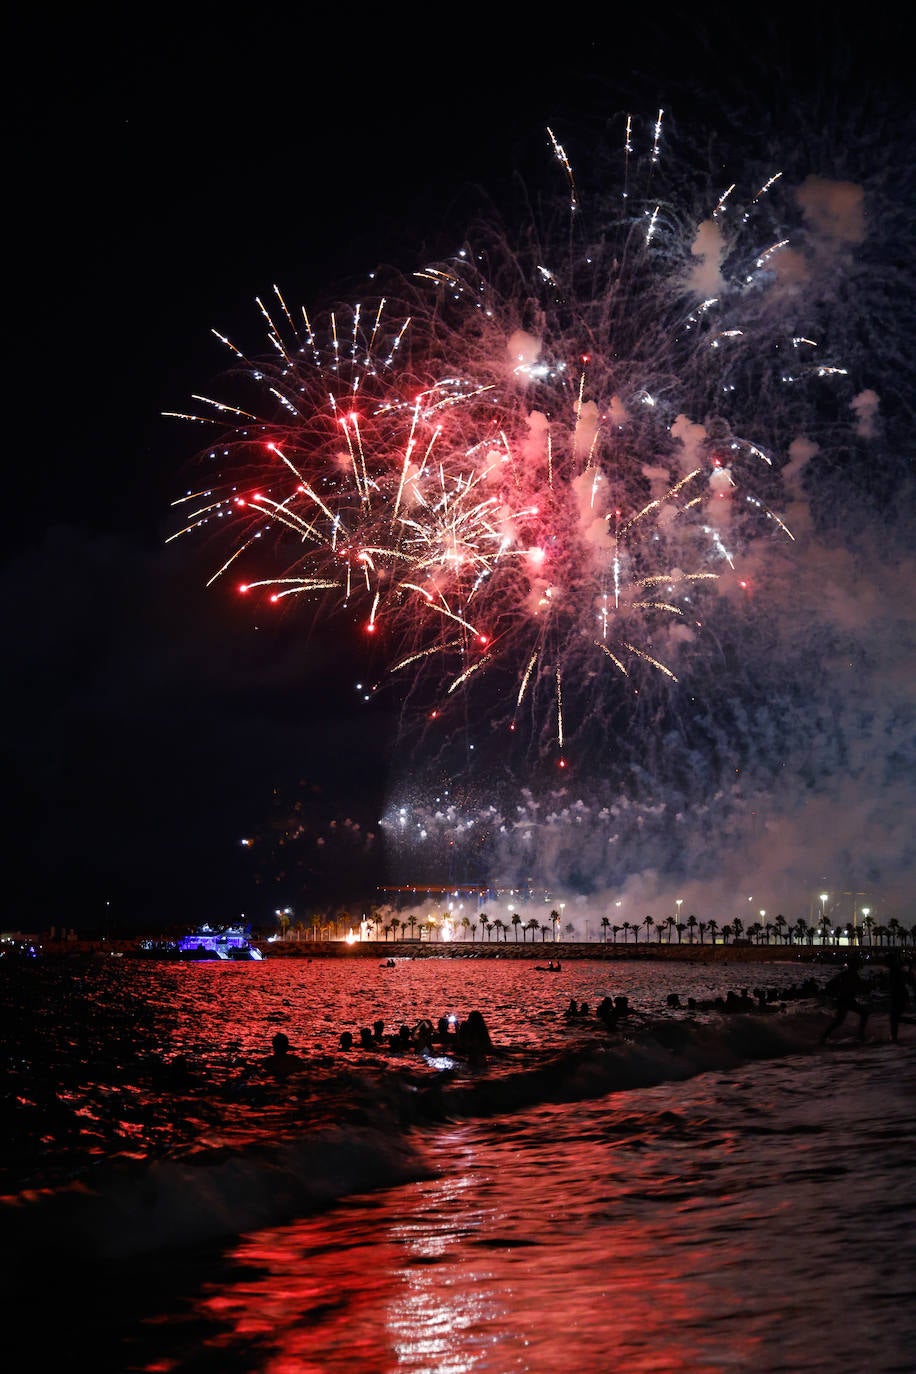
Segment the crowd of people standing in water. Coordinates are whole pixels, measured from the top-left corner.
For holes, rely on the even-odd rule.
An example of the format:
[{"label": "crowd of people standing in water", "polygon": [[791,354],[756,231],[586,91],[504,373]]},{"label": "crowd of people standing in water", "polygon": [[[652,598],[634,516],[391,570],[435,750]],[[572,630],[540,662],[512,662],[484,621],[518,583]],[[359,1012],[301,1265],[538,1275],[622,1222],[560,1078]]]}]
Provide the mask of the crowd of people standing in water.
[{"label": "crowd of people standing in water", "polygon": [[[863,1039],[872,1007],[871,993],[878,990],[887,1004],[891,1040],[896,1042],[907,1005],[916,997],[916,978],[911,961],[905,964],[898,951],[892,951],[885,966],[870,980],[863,977],[860,956],[853,950],[843,968],[822,987],[812,976],[778,993],[764,988],[732,990],[725,996],[699,1002],[690,996],[683,1004],[678,993],[668,994],[667,1006],[674,1010],[729,1013],[782,1010],[788,1001],[824,996],[832,1002],[835,1014],[822,1033],[821,1042],[826,1043],[851,1015],[858,1017],[858,1036]],[[413,1027],[403,1024],[395,1031],[387,1033],[382,1019],[360,1028],[356,1036],[348,1029],[339,1036],[339,1048],[346,1053],[354,1050],[425,1054],[454,1053],[473,1062],[481,1062],[496,1051],[482,1012],[473,1009],[462,1022],[455,1014],[442,1014],[436,1023],[423,1017]],[[305,1062],[291,1050],[287,1035],[278,1031],[272,1039],[272,1052],[259,1067],[272,1077],[283,1079],[306,1068]],[[627,996],[605,996],[594,1009],[594,1020],[609,1032],[619,1031],[631,1012]],[[563,1016],[569,1021],[583,1021],[593,1017],[590,1006],[571,997]],[[561,971],[558,960],[550,971]]]},{"label": "crowd of people standing in water", "polygon": [[[421,1018],[413,1028],[403,1023],[397,1031],[386,1035],[383,1020],[376,1020],[371,1027],[361,1027],[357,1047],[365,1050],[416,1051],[430,1053],[440,1050],[452,1050],[470,1058],[481,1057],[493,1051],[494,1046],[484,1018],[480,1011],[472,1010],[462,1022],[453,1014],[441,1016],[435,1026],[429,1018]],[[348,1052],[357,1044],[351,1031],[343,1031],[339,1041],[340,1048]]]}]

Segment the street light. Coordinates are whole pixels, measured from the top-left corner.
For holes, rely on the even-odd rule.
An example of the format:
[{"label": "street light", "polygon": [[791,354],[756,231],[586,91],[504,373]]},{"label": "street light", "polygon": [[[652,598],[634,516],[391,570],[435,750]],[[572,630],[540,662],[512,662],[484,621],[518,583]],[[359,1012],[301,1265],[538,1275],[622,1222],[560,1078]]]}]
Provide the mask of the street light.
[{"label": "street light", "polygon": [[675,906],[676,904],[676,919],[679,924],[680,909],[683,903],[683,899],[676,899]]},{"label": "street light", "polygon": [[821,893],[819,898],[822,906],[822,919],[825,914],[825,908],[829,893]]}]

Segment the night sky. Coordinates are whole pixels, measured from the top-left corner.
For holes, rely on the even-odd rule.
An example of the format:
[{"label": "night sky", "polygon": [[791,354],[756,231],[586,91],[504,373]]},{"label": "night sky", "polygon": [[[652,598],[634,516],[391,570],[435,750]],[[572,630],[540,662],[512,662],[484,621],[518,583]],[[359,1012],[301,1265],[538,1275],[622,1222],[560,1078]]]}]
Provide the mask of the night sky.
[{"label": "night sky", "polygon": [[[357,709],[358,661],[345,634],[291,619],[260,625],[250,609],[203,585],[212,567],[200,543],[165,544],[197,438],[162,412],[185,408],[226,366],[212,328],[255,343],[261,336],[255,299],[279,283],[290,300],[305,303],[388,260],[408,270],[449,232],[460,241],[469,186],[484,185],[497,199],[516,172],[527,177],[543,148],[545,126],[564,132],[618,109],[668,107],[681,122],[726,123],[733,107],[800,137],[807,107],[842,130],[845,106],[869,106],[911,160],[912,105],[903,70],[903,20],[877,22],[867,34],[847,31],[826,7],[822,27],[775,21],[766,35],[706,19],[706,29],[632,17],[594,31],[571,15],[568,31],[526,17],[537,36],[490,38],[470,20],[362,27],[319,36],[302,20],[235,18],[219,29],[186,31],[155,16],[147,29],[113,31],[94,17],[42,33],[21,27],[8,56],[20,77],[7,93],[7,267],[8,415],[15,417],[7,457],[7,526],[3,565],[7,695],[1,756],[7,815],[3,929],[45,929],[52,924],[122,931],[195,919],[265,918],[279,902],[316,903],[391,879],[376,824],[390,792],[387,708]],[[912,856],[898,856],[895,892],[912,877]],[[298,847],[278,843],[294,827],[306,837]]]}]

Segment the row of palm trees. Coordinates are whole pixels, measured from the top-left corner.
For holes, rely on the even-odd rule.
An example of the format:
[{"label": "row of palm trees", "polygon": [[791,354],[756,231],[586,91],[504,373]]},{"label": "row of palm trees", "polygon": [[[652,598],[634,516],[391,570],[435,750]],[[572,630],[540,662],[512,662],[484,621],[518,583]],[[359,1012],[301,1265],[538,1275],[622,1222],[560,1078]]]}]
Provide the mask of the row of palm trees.
[{"label": "row of palm trees", "polygon": [[[754,944],[812,946],[817,943],[838,946],[844,938],[849,945],[888,947],[904,947],[911,942],[916,943],[916,927],[909,929],[892,917],[884,926],[868,916],[859,924],[851,921],[834,926],[829,916],[823,915],[813,927],[801,916],[792,924],[780,913],[771,923],[754,922],[746,928],[740,916],[721,926],[713,919],[704,922],[692,914],[682,922],[671,916],[658,921],[648,914],[640,924],[645,931],[645,942],[651,941],[651,929],[655,926],[657,942],[671,943],[673,934],[681,944],[686,936],[689,943],[704,943],[708,934],[711,943],[745,939]],[[640,925],[624,922],[619,926],[613,925],[606,916],[600,923],[605,941],[609,929],[614,943],[622,932],[625,942],[632,931],[634,942],[638,942]]]},{"label": "row of palm trees", "polygon": [[[916,926],[907,929],[895,917],[880,925],[870,915],[858,924],[851,922],[834,925],[826,913],[812,926],[801,916],[791,923],[781,913],[771,922],[755,922],[746,927],[739,916],[721,925],[714,919],[704,921],[692,914],[682,921],[673,916],[657,919],[648,914],[639,922],[624,921],[615,925],[607,915],[600,920],[601,943],[644,943],[729,943],[743,940],[756,945],[837,946],[844,940],[849,944],[870,947],[916,947]],[[374,906],[364,919],[370,939],[428,941],[442,937],[445,928],[450,926],[451,938],[506,942],[512,929],[516,944],[560,939],[562,914],[553,908],[546,922],[514,912],[508,920],[481,912],[476,916],[451,917],[446,913],[422,918],[413,913],[402,919]],[[313,915],[307,937],[317,940],[345,938],[357,922],[345,909],[332,916]],[[561,929],[567,940],[578,939],[576,927],[570,922]],[[284,936],[291,925],[288,915],[278,913]],[[299,939],[307,934],[300,921],[294,926]]]}]

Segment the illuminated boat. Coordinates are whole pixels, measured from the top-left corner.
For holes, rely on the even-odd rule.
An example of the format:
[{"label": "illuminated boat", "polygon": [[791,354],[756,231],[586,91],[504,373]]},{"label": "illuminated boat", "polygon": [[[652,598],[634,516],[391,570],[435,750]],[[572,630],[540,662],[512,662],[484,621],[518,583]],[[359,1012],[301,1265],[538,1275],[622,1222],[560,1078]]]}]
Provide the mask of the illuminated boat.
[{"label": "illuminated boat", "polygon": [[187,961],[261,961],[265,957],[259,947],[251,942],[249,930],[240,926],[214,927],[204,924],[191,933],[173,941],[146,941],[142,943],[139,952],[149,957],[176,959]]},{"label": "illuminated boat", "polygon": [[259,948],[251,943],[249,930],[240,926],[229,926],[216,929],[204,924],[196,932],[177,940],[180,957],[194,959],[245,960],[261,960],[263,956]]}]

